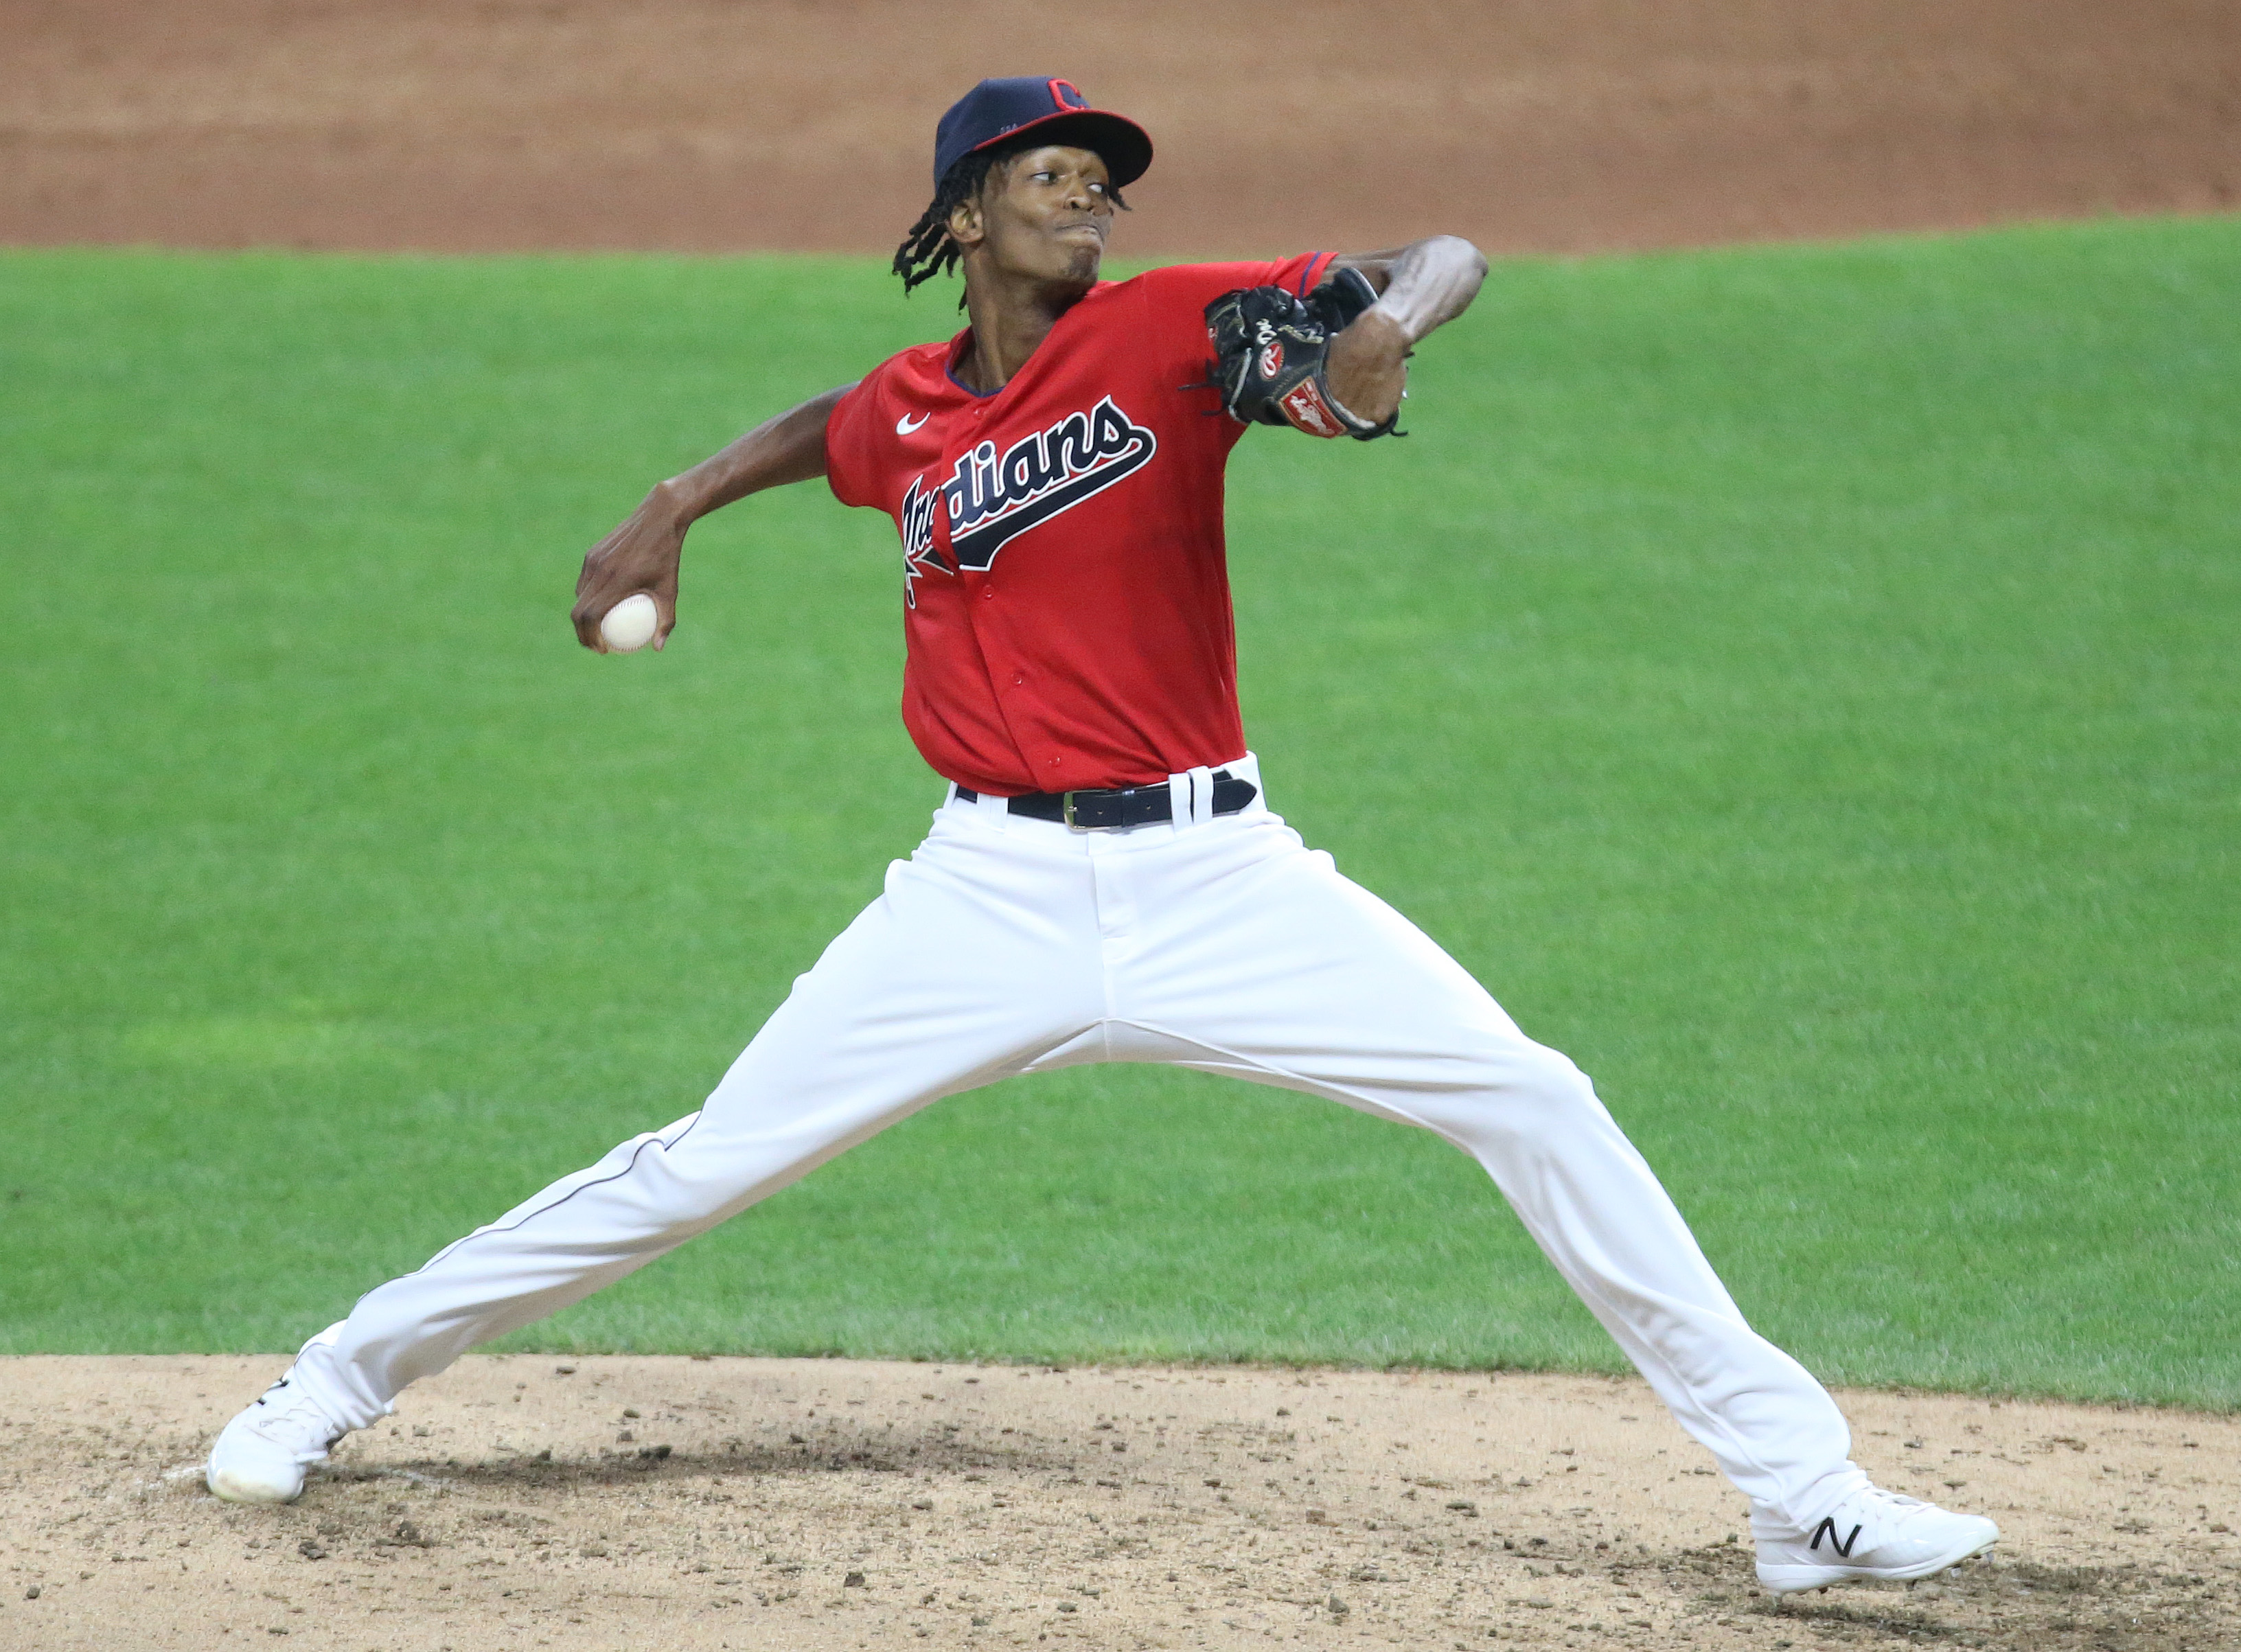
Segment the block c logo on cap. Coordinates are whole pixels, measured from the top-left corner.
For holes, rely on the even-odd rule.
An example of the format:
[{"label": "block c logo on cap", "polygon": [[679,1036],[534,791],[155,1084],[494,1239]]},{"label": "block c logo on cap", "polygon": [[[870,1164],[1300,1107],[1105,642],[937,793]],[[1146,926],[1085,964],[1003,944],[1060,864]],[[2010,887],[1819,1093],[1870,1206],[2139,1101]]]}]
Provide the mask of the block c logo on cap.
[{"label": "block c logo on cap", "polygon": [[1053,78],[1048,83],[1054,110],[1086,109],[1089,106],[1087,99],[1072,83],[1062,78]]}]

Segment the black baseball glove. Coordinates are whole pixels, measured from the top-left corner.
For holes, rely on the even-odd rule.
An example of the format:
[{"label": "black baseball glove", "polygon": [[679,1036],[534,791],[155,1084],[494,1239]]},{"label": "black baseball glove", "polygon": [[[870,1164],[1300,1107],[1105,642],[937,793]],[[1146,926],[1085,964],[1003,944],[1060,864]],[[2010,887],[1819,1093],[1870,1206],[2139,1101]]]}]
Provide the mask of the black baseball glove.
[{"label": "black baseball glove", "polygon": [[1281,285],[1232,290],[1207,305],[1204,313],[1214,356],[1207,365],[1208,383],[1221,392],[1225,411],[1240,423],[1290,425],[1313,436],[1366,440],[1396,432],[1397,413],[1377,425],[1360,419],[1331,398],[1326,376],[1329,340],[1376,300],[1375,290],[1360,271],[1348,267],[1303,300]]}]

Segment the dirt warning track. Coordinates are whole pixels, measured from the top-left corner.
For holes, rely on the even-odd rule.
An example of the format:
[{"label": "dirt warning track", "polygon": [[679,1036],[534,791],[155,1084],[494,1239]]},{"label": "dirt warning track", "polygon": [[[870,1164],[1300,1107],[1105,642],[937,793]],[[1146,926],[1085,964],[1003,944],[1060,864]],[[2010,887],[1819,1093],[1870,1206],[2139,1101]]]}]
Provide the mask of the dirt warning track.
[{"label": "dirt warning track", "polygon": [[1114,0],[1094,13],[1003,0],[0,0],[0,244],[151,242],[201,247],[805,249],[889,251],[927,200],[932,127],[946,103],[985,73],[1064,73],[1147,122],[1161,152],[1114,245],[1129,257],[1381,246],[1440,229],[1471,235],[1491,251],[1576,251],[1947,226],[2106,211],[2223,211],[2241,204],[2241,8],[2223,0],[1408,0],[1371,7],[1331,0]]},{"label": "dirt warning track", "polygon": [[290,1508],[226,1507],[202,1491],[197,1465],[214,1430],[279,1368],[273,1358],[30,1358],[0,1364],[0,1645],[27,1651],[286,1644],[372,1652],[485,1649],[993,1647],[1482,1646],[1801,1648],[1911,1643],[2041,1651],[2202,1652],[2241,1642],[2241,1546],[2231,1501],[2241,1468],[2241,1419],[1934,1396],[1846,1394],[1860,1461],[1888,1485],[1992,1515],[2006,1533],[1996,1554],[1929,1586],[1838,1588],[1776,1607],[1754,1586],[1740,1501],[1638,1382],[1576,1377],[1242,1369],[1089,1368],[523,1355],[473,1359],[412,1392],[397,1418],[357,1437]]}]

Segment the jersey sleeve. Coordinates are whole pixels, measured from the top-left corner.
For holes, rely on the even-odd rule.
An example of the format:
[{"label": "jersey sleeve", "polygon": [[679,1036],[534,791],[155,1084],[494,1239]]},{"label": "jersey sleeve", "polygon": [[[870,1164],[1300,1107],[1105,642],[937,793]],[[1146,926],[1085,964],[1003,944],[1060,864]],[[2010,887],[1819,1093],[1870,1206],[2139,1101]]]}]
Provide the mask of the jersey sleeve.
[{"label": "jersey sleeve", "polygon": [[826,475],[831,492],[840,503],[853,506],[885,506],[878,491],[880,475],[875,440],[883,429],[876,415],[884,365],[866,376],[836,404],[828,418],[825,433]]},{"label": "jersey sleeve", "polygon": [[1205,305],[1234,289],[1279,284],[1303,297],[1322,280],[1336,255],[1332,253],[1308,253],[1274,262],[1238,262],[1173,266],[1147,272],[1142,278],[1147,297],[1159,307],[1186,310],[1202,322]]},{"label": "jersey sleeve", "polygon": [[1272,262],[1241,262],[1173,266],[1151,271],[1141,278],[1147,336],[1176,368],[1194,377],[1209,354],[1204,310],[1209,303],[1234,289],[1277,284],[1304,297],[1328,272],[1335,253],[1311,253]]}]

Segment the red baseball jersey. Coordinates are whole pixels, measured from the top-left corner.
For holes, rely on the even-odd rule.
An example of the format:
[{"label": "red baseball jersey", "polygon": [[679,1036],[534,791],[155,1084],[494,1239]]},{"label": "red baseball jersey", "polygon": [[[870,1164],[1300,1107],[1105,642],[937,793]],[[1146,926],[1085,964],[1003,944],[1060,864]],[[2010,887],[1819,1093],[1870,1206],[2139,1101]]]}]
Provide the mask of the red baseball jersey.
[{"label": "red baseball jersey", "polygon": [[1330,254],[1280,261],[1178,266],[1095,287],[1069,310],[1006,386],[982,395],[956,378],[971,333],[906,351],[880,365],[833,408],[825,435],[831,490],[844,504],[880,508],[895,518],[904,554],[906,657],[902,714],[919,751],[940,775],[975,790],[1000,794],[1136,785],[1244,755],[1223,531],[1225,462],[1242,431],[1203,384],[1209,351],[1203,307],[1233,288],[1281,283],[1305,294],[1327,273]]}]

